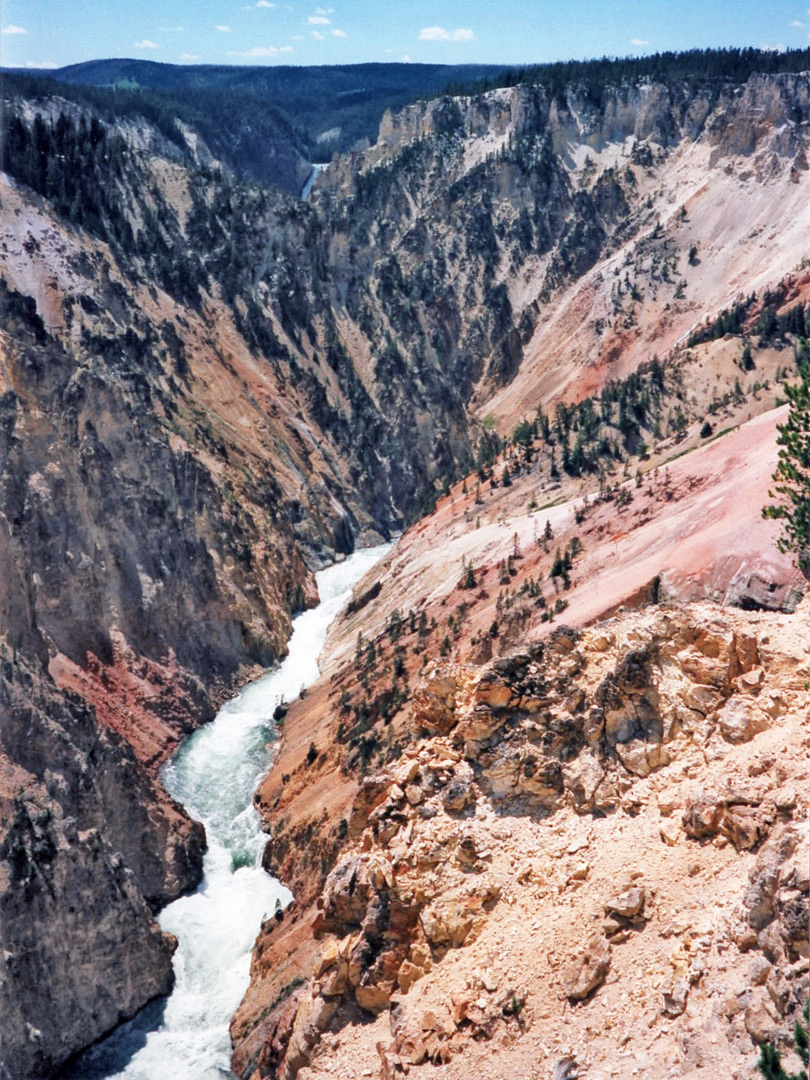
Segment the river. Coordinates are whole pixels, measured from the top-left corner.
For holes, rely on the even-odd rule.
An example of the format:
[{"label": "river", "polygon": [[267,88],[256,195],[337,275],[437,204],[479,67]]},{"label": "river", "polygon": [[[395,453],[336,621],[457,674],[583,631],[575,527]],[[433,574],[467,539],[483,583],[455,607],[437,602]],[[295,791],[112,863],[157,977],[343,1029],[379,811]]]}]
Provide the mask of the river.
[{"label": "river", "polygon": [[215,720],[188,737],[162,772],[165,787],[192,816],[204,823],[208,841],[203,880],[195,893],[166,906],[159,918],[162,929],[176,935],[180,943],[174,958],[175,984],[169,997],[152,1003],[137,1016],[85,1053],[65,1077],[72,1080],[224,1080],[231,1078],[229,1022],[247,988],[252,947],[263,918],[291,900],[291,893],[261,869],[260,862],[265,840],[251,798],[270,765],[274,738],[273,710],[282,701],[290,701],[319,677],[317,660],[329,626],[347,600],[353,585],[386,553],[390,545],[364,549],[316,575],[321,603],[295,618],[287,656],[279,667],[245,688],[222,708]]},{"label": "river", "polygon": [[328,163],[319,164],[312,164],[312,171],[302,189],[300,197],[302,201],[306,201],[311,191],[317,177],[319,173],[328,167]]}]

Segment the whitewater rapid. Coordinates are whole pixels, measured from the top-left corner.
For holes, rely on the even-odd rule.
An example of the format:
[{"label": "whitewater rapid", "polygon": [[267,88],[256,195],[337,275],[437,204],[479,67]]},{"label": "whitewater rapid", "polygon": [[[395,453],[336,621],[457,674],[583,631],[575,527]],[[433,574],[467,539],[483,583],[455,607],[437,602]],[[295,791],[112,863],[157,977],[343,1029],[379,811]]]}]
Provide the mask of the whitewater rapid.
[{"label": "whitewater rapid", "polygon": [[251,797],[270,764],[275,733],[272,715],[279,702],[292,700],[319,677],[317,660],[330,624],[346,602],[354,584],[387,552],[390,544],[362,550],[316,575],[320,604],[295,618],[287,656],[280,666],[248,686],[222,708],[215,720],[188,737],[162,772],[164,785],[192,816],[205,824],[208,843],[203,879],[196,892],[167,906],[158,919],[163,930],[177,935],[179,945],[174,958],[175,984],[169,998],[156,1002],[86,1053],[68,1075],[73,1080],[224,1080],[231,1077],[228,1024],[248,986],[251,950],[263,918],[291,900],[290,892],[261,869],[260,860],[265,840]]}]

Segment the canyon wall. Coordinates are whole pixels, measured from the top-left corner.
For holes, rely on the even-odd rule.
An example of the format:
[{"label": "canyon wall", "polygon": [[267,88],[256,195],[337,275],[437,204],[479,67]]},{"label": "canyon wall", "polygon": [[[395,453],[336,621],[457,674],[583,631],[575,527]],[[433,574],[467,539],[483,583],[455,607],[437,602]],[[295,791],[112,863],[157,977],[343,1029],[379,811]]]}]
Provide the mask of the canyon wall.
[{"label": "canyon wall", "polygon": [[[89,108],[61,99],[8,96],[4,145],[0,434],[0,616],[2,776],[2,991],[11,1019],[2,1059],[9,1076],[43,1076],[170,984],[171,943],[160,935],[152,914],[198,881],[205,838],[161,789],[156,771],[183,735],[208,718],[233,687],[283,655],[293,612],[315,601],[313,571],[357,544],[390,536],[433,508],[452,483],[492,456],[519,419],[634,373],[656,350],[676,354],[686,334],[742,294],[757,293],[746,333],[770,303],[776,318],[806,300],[800,208],[806,195],[807,76],[774,74],[735,88],[644,86],[608,90],[596,101],[574,86],[561,99],[529,86],[424,104],[385,118],[376,146],[334,161],[306,205],[233,176],[192,130],[177,142],[144,120],[101,121]],[[688,382],[704,362],[733,388],[737,362],[710,342],[684,360],[687,391],[670,382],[656,437],[673,445],[712,397]],[[734,424],[770,406],[793,339],[784,335],[757,348],[757,372],[721,406]],[[775,583],[779,607],[795,606],[798,594],[783,563],[764,572],[757,597]],[[312,833],[326,870],[339,852],[329,827]],[[324,799],[345,811],[353,792],[324,777]],[[529,635],[535,616],[511,620],[501,644]],[[312,902],[322,883],[305,867],[298,902]],[[73,948],[58,928],[69,913]],[[552,454],[539,487],[550,492]],[[420,585],[402,599],[418,607]],[[270,866],[284,862],[281,837]],[[462,513],[475,516],[471,491]]]}]

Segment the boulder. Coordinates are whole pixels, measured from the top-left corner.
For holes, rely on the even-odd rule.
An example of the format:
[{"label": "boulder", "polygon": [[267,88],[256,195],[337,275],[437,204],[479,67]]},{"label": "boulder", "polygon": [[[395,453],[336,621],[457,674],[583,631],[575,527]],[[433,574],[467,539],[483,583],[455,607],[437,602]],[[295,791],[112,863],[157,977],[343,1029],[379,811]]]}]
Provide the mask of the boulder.
[{"label": "boulder", "polygon": [[756,863],[750,875],[750,882],[743,895],[743,905],[747,909],[749,925],[758,932],[765,928],[774,916],[774,900],[780,880],[781,869],[797,848],[799,841],[798,831],[793,828],[788,828],[770,837],[758,852]]},{"label": "boulder", "polygon": [[682,823],[687,836],[693,839],[703,839],[714,836],[719,832],[725,809],[723,801],[720,797],[707,792],[702,792],[688,796]]},{"label": "boulder", "polygon": [[743,806],[728,807],[723,817],[722,831],[731,841],[738,851],[751,849],[761,840],[765,830],[765,825],[759,812],[754,808]]},{"label": "boulder", "polygon": [[413,985],[416,982],[425,975],[425,970],[421,967],[409,960],[404,960],[400,966],[397,975],[397,979],[398,985],[402,993],[406,994]]},{"label": "boulder", "polygon": [[460,776],[455,774],[446,787],[442,796],[443,806],[448,812],[459,813],[468,808],[474,801],[471,776],[463,772]]},{"label": "boulder", "polygon": [[770,724],[770,720],[766,713],[762,710],[750,699],[734,695],[723,707],[717,715],[720,730],[723,736],[728,742],[737,743],[750,741],[755,735],[767,729]]},{"label": "boulder", "polygon": [[346,925],[362,925],[373,888],[369,880],[366,860],[358,854],[341,859],[328,876],[324,887],[323,906],[324,919],[322,928],[341,932]]},{"label": "boulder", "polygon": [[437,734],[447,734],[456,724],[455,704],[459,686],[455,671],[450,668],[442,668],[429,674],[425,682],[414,694],[414,721],[417,727]]},{"label": "boulder", "polygon": [[386,981],[378,983],[356,986],[355,994],[358,1005],[367,1011],[378,1014],[386,1010],[389,1006],[394,987],[392,982]]},{"label": "boulder", "polygon": [[683,1014],[686,1008],[690,984],[689,979],[681,977],[673,979],[669,987],[664,991],[661,1011],[664,1016],[675,1018]]},{"label": "boulder", "polygon": [[427,938],[433,946],[459,946],[463,944],[471,932],[477,911],[481,908],[479,904],[472,904],[460,898],[439,898],[421,912],[421,923]]},{"label": "boulder", "polygon": [[766,989],[758,985],[753,989],[745,1011],[744,1021],[746,1030],[753,1040],[758,1043],[772,1041],[779,1016]]},{"label": "boulder", "polygon": [[565,969],[563,975],[563,987],[568,998],[574,1000],[583,1000],[604,982],[610,966],[610,946],[603,936],[594,935],[590,940],[584,952],[570,962]]},{"label": "boulder", "polygon": [[421,1027],[405,1010],[401,1003],[397,1002],[392,1005],[389,1016],[391,1031],[394,1041],[394,1049],[402,1063],[412,1065],[419,1065],[427,1056],[427,1050],[423,1041]]},{"label": "boulder", "polygon": [[632,919],[643,914],[646,895],[644,888],[640,886],[634,886],[609,899],[604,905],[604,909],[607,914],[627,919]]}]

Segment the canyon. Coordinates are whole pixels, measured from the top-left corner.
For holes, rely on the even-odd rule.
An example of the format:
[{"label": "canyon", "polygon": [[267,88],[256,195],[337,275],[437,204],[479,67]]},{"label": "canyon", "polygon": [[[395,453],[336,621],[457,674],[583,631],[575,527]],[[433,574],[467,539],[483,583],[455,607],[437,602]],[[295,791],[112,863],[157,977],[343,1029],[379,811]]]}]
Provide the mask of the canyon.
[{"label": "canyon", "polygon": [[[0,618],[2,1076],[52,1076],[79,1051],[171,986],[172,937],[160,933],[154,913],[200,881],[205,833],[163,789],[158,771],[181,741],[243,683],[284,656],[293,614],[317,602],[314,572],[356,549],[403,534],[329,631],[318,681],[283,717],[278,755],[254,802],[270,835],[263,864],[294,892],[290,908],[261,927],[248,990],[231,1026],[237,1077],[528,1075],[530,1068],[587,1076],[751,1074],[759,1041],[785,1039],[802,1006],[807,969],[806,920],[807,581],[760,510],[770,500],[785,379],[795,379],[810,297],[807,229],[809,76],[789,70],[738,79],[643,80],[549,90],[538,81],[421,102],[382,115],[377,142],[335,157],[304,202],[246,179],[182,124],[167,132],[134,115],[103,122],[65,87],[35,96],[7,87],[3,177]],[[47,164],[59,153],[83,161],[78,202]]]}]

